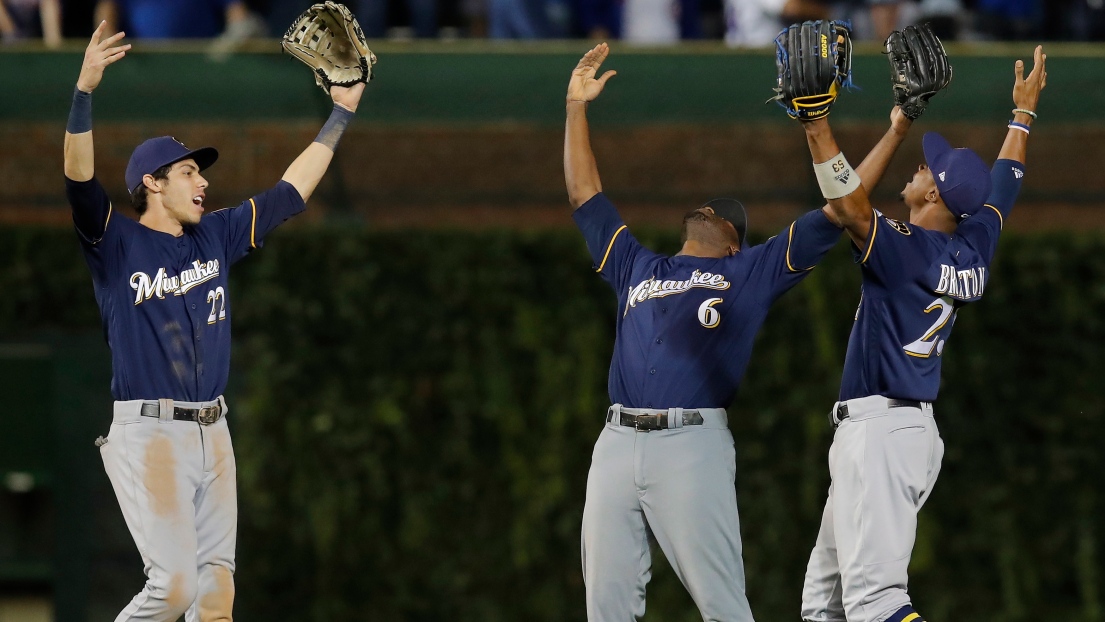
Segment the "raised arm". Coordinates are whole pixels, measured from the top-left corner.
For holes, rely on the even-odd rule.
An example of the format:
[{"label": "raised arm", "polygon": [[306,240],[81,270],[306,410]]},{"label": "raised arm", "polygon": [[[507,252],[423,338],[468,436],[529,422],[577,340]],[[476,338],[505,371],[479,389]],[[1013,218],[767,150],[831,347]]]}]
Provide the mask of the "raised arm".
[{"label": "raised arm", "polygon": [[999,159],[1009,159],[1025,164],[1028,134],[1028,130],[1035,119],[1039,96],[1046,84],[1046,54],[1043,53],[1042,46],[1036,46],[1034,53],[1034,67],[1026,79],[1024,75],[1024,61],[1017,60],[1015,66],[1015,81],[1013,96],[1015,106],[1013,120],[998,156]]},{"label": "raised arm", "polygon": [[598,69],[609,53],[609,46],[603,42],[585,54],[572,73],[566,97],[566,123],[564,153],[564,166],[566,186],[573,209],[578,208],[603,189],[590,143],[586,111],[588,104],[598,96],[607,82],[617,72],[609,70],[599,78],[595,78]]},{"label": "raised arm", "polygon": [[[873,209],[869,200],[866,181],[859,172],[851,169],[833,137],[827,118],[821,118],[803,123],[819,184],[828,203],[825,212],[833,222],[846,229],[851,239],[861,247],[865,244],[873,215]],[[870,182],[872,188],[884,171],[891,155],[901,140],[894,135],[893,127],[864,161],[871,160],[868,167],[876,177],[875,182]]]},{"label": "raised arm", "polygon": [[106,22],[101,22],[93,34],[85,53],[81,71],[76,86],[73,103],[64,139],[64,175],[74,181],[84,182],[90,180],[94,175],[94,155],[91,118],[91,93],[100,85],[105,67],[124,57],[130,45],[115,45],[126,35],[122,31],[102,40],[101,37],[106,28]]},{"label": "raised arm", "polygon": [[338,142],[354,115],[366,85],[362,82],[349,87],[331,86],[330,93],[335,105],[331,115],[316,138],[293,162],[284,173],[282,179],[296,188],[303,200],[307,201],[312,194],[331,163]]}]

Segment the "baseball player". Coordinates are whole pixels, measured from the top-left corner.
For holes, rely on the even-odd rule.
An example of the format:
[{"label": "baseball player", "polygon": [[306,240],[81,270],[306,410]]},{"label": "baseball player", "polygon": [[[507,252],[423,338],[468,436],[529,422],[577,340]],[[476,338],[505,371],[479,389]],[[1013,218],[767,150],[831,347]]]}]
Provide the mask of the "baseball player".
[{"label": "baseball player", "polygon": [[941,358],[960,306],[980,299],[988,283],[989,269],[1004,221],[1013,206],[1023,179],[1027,140],[1040,93],[1046,84],[1045,55],[1036,47],[1032,72],[1025,79],[1023,61],[1015,62],[1014,109],[1003,146],[992,169],[970,149],[954,149],[939,134],[927,133],[923,141],[925,161],[900,194],[909,209],[909,223],[892,220],[872,208],[868,198],[864,171],[853,171],[835,142],[826,118],[804,123],[817,177],[834,217],[847,231],[863,276],[861,300],[849,341],[839,400],[830,415],[836,429],[829,455],[831,482],[818,536],[809,561],[803,593],[802,618],[810,622],[923,622],[907,594],[907,569],[916,535],[917,513],[929,496],[939,471],[944,448],[934,420],[933,404],[939,389]]},{"label": "baseball player", "polygon": [[[838,239],[840,231],[821,208],[807,213],[762,245],[747,246],[745,211],[732,199],[715,200],[683,216],[681,252],[670,257],[645,249],[632,235],[603,191],[590,145],[586,110],[615,72],[595,76],[610,50],[604,42],[588,52],[573,71],[568,89],[564,166],[569,199],[597,271],[613,287],[618,299],[616,338],[608,385],[612,405],[605,415],[605,426],[597,440],[588,477],[582,532],[582,552],[588,620],[596,622],[632,620],[645,614],[645,588],[650,576],[649,533],[654,537],[706,620],[746,622],[753,620],[746,596],[735,482],[735,451],[725,408],[732,401],[749,360],[754,339],[773,301],[802,280]],[[860,167],[869,185],[877,182],[901,136],[889,131]]]},{"label": "baseball player", "polygon": [[65,184],[80,244],[91,273],[105,334],[112,353],[114,416],[109,435],[96,441],[128,527],[142,557],[147,583],[118,616],[116,621],[175,621],[184,613],[188,621],[232,620],[237,509],[234,456],[225,418],[227,407],[222,395],[229,370],[232,307],[228,287],[229,266],[262,245],[268,232],[302,210],[330,163],[339,138],[355,112],[365,85],[331,89],[335,109],[316,139],[297,157],[274,187],[234,207],[207,213],[204,202],[208,182],[201,173],[219,157],[214,148],[190,149],[172,137],[153,138],[135,148],[124,175],[138,221],[115,212],[95,174],[90,95],[100,83],[106,67],[124,58],[131,45],[124,44],[122,32],[101,40],[105,27],[101,22],[88,45],[76,87],[64,142]]}]

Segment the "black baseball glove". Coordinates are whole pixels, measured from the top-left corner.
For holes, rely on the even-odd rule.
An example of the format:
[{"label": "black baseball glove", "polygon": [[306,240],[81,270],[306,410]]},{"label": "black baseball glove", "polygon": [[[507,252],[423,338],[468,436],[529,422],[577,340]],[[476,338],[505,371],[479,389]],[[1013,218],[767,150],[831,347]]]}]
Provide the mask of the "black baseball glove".
[{"label": "black baseball glove", "polygon": [[851,85],[851,49],[850,28],[845,22],[818,20],[795,24],[783,30],[775,39],[777,58],[777,84],[775,88],[776,96],[768,101],[775,101],[783,107],[791,118],[802,120],[812,120],[828,115],[841,87]]},{"label": "black baseball glove", "polygon": [[929,99],[939,91],[947,87],[952,77],[953,72],[943,45],[927,23],[919,26],[910,26],[901,31],[895,31],[890,34],[884,44],[891,68],[895,102],[907,117],[915,120],[924,112]]}]

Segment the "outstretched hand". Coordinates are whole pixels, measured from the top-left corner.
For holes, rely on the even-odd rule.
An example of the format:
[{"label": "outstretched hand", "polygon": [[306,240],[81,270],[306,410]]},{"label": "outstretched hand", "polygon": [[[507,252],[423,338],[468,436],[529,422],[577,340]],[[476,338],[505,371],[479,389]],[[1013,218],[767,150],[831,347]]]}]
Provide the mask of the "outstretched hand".
[{"label": "outstretched hand", "polygon": [[366,86],[365,82],[357,83],[350,87],[343,87],[335,85],[330,87],[330,94],[332,99],[335,103],[352,112],[356,112],[360,100]]},{"label": "outstretched hand", "polygon": [[112,46],[126,35],[121,31],[101,41],[101,37],[106,27],[106,22],[101,22],[93,34],[85,53],[81,71],[77,83],[77,88],[90,94],[101,82],[105,68],[124,57],[127,50],[131,48],[131,44]]},{"label": "outstretched hand", "polygon": [[567,97],[567,102],[589,102],[595,99],[602,91],[606,83],[617,72],[612,70],[606,72],[600,77],[596,79],[595,77],[599,68],[609,54],[609,46],[604,42],[596,46],[585,54],[574,69],[568,86]]},{"label": "outstretched hand", "polygon": [[897,134],[903,134],[907,133],[913,122],[902,110],[900,106],[894,106],[890,115],[891,127]]},{"label": "outstretched hand", "polygon": [[1023,60],[1017,60],[1015,66],[1015,73],[1016,77],[1013,92],[1013,98],[1016,108],[1035,111],[1038,103],[1039,94],[1046,85],[1046,56],[1043,52],[1042,45],[1036,47],[1034,53],[1034,65],[1028,77],[1024,77],[1024,64]]}]

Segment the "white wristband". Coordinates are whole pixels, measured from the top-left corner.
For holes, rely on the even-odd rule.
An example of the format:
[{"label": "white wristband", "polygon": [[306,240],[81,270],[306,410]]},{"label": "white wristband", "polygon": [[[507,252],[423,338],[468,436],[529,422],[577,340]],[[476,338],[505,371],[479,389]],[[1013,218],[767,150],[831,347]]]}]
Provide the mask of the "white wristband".
[{"label": "white wristband", "polygon": [[829,199],[836,199],[849,195],[862,185],[858,174],[852,168],[841,152],[824,163],[814,163],[814,169],[816,177],[824,198]]}]

